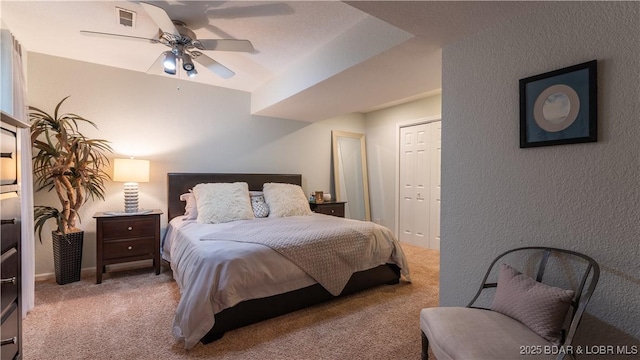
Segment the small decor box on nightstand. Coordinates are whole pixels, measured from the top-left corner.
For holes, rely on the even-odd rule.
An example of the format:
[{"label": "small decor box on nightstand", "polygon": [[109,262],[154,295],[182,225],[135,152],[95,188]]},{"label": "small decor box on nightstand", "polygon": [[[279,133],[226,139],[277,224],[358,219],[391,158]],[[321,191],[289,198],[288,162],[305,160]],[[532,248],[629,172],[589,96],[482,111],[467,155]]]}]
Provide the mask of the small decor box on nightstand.
[{"label": "small decor box on nightstand", "polygon": [[96,224],[97,259],[96,264],[96,283],[100,285],[106,265],[142,260],[152,259],[156,275],[160,274],[160,216],[163,211],[155,209],[148,213],[131,215],[112,215],[102,212],[95,214]]},{"label": "small decor box on nightstand", "polygon": [[310,207],[313,212],[340,217],[345,217],[345,202],[331,201],[325,201],[327,202],[320,203],[310,202]]}]

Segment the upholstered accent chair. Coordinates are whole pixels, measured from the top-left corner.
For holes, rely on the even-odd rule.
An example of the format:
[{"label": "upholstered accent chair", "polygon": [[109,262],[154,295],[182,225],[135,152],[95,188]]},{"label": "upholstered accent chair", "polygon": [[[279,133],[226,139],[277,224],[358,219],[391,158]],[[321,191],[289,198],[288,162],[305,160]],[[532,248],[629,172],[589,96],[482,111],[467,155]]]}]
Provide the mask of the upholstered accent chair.
[{"label": "upholstered accent chair", "polygon": [[467,359],[490,360],[526,358],[531,359],[555,359],[574,358],[573,339],[583,313],[599,279],[599,266],[591,257],[573,251],[544,247],[524,247],[510,250],[499,255],[490,265],[475,296],[466,307],[438,307],[421,309],[420,322],[422,341],[422,360],[428,360],[428,345],[438,360],[455,359]]}]

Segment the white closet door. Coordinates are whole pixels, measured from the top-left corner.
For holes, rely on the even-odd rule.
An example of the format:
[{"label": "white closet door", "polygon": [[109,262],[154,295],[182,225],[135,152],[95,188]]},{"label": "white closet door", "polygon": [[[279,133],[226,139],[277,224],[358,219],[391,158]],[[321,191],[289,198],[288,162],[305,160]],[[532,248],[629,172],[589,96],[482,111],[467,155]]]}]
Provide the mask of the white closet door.
[{"label": "white closet door", "polygon": [[440,158],[439,154],[440,142],[440,122],[434,122],[408,126],[400,128],[400,170],[399,179],[400,183],[399,228],[399,240],[408,243],[428,248],[439,249],[439,218]]}]

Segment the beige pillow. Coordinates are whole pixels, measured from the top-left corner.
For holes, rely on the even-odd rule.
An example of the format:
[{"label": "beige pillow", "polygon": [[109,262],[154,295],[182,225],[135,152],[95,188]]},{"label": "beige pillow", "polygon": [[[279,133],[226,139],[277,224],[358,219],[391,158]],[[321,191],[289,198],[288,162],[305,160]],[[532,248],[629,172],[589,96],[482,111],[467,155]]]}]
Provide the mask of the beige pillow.
[{"label": "beige pillow", "polygon": [[310,215],[312,214],[309,203],[302,189],[299,185],[279,183],[264,183],[263,188],[264,198],[269,208],[269,217],[282,217],[295,216]]},{"label": "beige pillow", "polygon": [[247,182],[237,182],[235,183],[209,183],[196,185],[192,190],[196,200],[197,212],[197,222],[202,223],[222,223],[239,220],[254,219]]},{"label": "beige pillow", "polygon": [[561,329],[575,291],[558,288],[540,283],[529,277],[522,274],[507,264],[501,264],[496,292],[491,309],[511,317],[521,322],[543,338],[557,345],[562,341]]}]

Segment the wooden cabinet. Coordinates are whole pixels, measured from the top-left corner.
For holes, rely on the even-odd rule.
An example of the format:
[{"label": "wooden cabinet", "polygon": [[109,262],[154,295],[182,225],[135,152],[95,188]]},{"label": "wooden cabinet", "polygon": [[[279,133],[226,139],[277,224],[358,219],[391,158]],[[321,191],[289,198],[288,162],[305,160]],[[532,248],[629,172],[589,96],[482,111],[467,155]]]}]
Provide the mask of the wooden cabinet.
[{"label": "wooden cabinet", "polygon": [[330,201],[328,202],[318,203],[310,202],[310,207],[313,212],[319,213],[341,217],[345,217],[345,202]]},{"label": "wooden cabinet", "polygon": [[163,212],[159,210],[154,210],[149,213],[134,215],[111,215],[101,212],[94,215],[96,222],[97,259],[96,264],[96,283],[100,285],[106,265],[149,259],[153,260],[156,275],[160,273],[160,216]]},{"label": "wooden cabinet", "polygon": [[0,143],[1,148],[0,155],[1,166],[0,173],[0,228],[0,312],[0,355],[1,360],[22,358],[22,335],[21,262],[21,221],[20,176],[18,172],[18,163],[20,158],[18,129],[29,126],[2,112],[1,116]]}]

